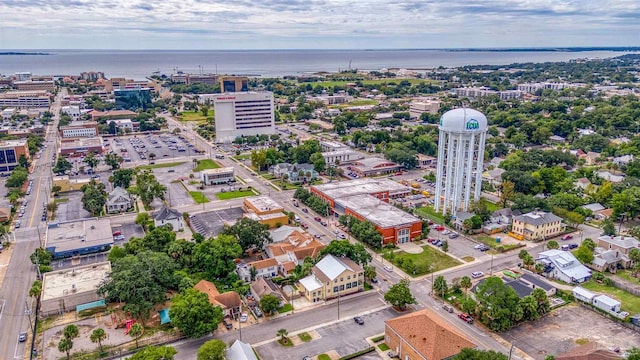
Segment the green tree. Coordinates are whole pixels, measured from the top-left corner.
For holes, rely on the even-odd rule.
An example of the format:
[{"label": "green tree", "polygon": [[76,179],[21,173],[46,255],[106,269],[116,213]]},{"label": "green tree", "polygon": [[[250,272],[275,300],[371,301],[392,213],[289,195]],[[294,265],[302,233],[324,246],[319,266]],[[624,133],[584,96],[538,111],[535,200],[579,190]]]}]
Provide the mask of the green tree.
[{"label": "green tree", "polygon": [[553,240],[550,240],[547,244],[547,248],[550,249],[558,249],[560,247],[557,241]]},{"label": "green tree", "polygon": [[99,163],[100,161],[93,152],[89,152],[85,157],[83,161],[85,163],[93,170]]},{"label": "green tree", "polygon": [[137,194],[147,209],[156,197],[164,200],[164,195],[167,189],[166,186],[159,183],[150,168],[136,174],[136,185],[130,188],[130,192]]},{"label": "green tree", "polygon": [[370,280],[374,279],[377,275],[377,271],[375,267],[370,265],[366,265],[363,267],[364,273],[364,275],[366,279]]},{"label": "green tree", "polygon": [[515,194],[515,185],[512,181],[506,180],[504,180],[501,185],[500,188],[500,201],[502,205],[503,209],[507,207],[508,202],[512,200]]},{"label": "green tree", "polygon": [[[128,359],[131,360],[173,360],[175,355],[177,352],[174,347],[168,346],[148,346],[143,349],[137,352]],[[138,325],[137,323],[133,326]]]},{"label": "green tree", "polygon": [[67,359],[68,360],[70,359],[70,352],[73,348],[73,344],[72,340],[64,337],[59,341],[58,346],[58,350],[63,353],[66,353]]},{"label": "green tree", "polygon": [[7,179],[5,183],[5,187],[10,188],[20,188],[27,181],[28,177],[28,172],[25,168],[21,167],[16,167],[11,173]]},{"label": "green tree", "polygon": [[591,238],[585,238],[581,245],[587,247],[590,251],[594,251],[597,245],[596,244]]},{"label": "green tree", "polygon": [[238,240],[234,236],[226,235],[220,235],[216,238],[211,238],[203,241],[195,245],[193,253],[194,270],[205,272],[210,279],[215,279],[222,280],[235,273],[236,264],[235,261],[243,252]]},{"label": "green tree", "polygon": [[393,306],[398,309],[404,310],[408,304],[416,304],[417,302],[410,290],[409,285],[409,280],[403,278],[400,282],[393,285],[391,287],[384,296],[385,301],[389,302]]},{"label": "green tree", "polygon": [[538,308],[538,304],[534,297],[530,295],[520,298],[520,305],[522,309],[523,313],[523,319],[531,321],[536,321],[539,317]]},{"label": "green tree", "polygon": [[470,277],[465,275],[465,276],[462,277],[460,281],[460,285],[465,291],[465,298],[466,298],[468,291],[472,286],[472,282]]},{"label": "green tree", "polygon": [[576,250],[575,250],[574,254],[578,260],[582,262],[584,264],[590,264],[593,260],[594,258],[593,251],[583,244]]},{"label": "green tree", "polygon": [[604,235],[615,236],[616,234],[616,228],[613,222],[610,218],[607,218],[601,222],[603,223],[601,224]]},{"label": "green tree", "polygon": [[42,291],[42,281],[38,280],[35,280],[31,287],[29,291],[29,296],[34,298],[37,299],[38,299]]},{"label": "green tree", "polygon": [[97,328],[92,331],[92,332],[90,336],[90,339],[92,343],[98,343],[99,347],[99,352],[101,353],[103,352],[102,347],[102,341],[106,339],[107,335],[103,328]]},{"label": "green tree", "polygon": [[53,172],[57,175],[63,175],[72,168],[72,164],[63,157],[59,156],[56,163],[54,169],[53,167]]},{"label": "green tree", "polygon": [[442,248],[441,246],[442,251],[446,253],[446,251],[447,253],[449,248],[448,241],[443,241]]},{"label": "green tree", "polygon": [[109,182],[113,183],[113,187],[121,187],[127,189],[130,187],[134,177],[134,169],[117,169],[113,171],[113,175],[109,178]]},{"label": "green tree", "polygon": [[[323,258],[327,253],[333,255],[337,257],[346,257],[352,260],[361,266],[365,266],[372,260],[372,256],[367,252],[365,248],[361,243],[357,243],[353,244],[348,241],[350,240],[333,240],[322,250],[320,254]],[[375,271],[374,276],[375,278]]]},{"label": "green tree", "polygon": [[63,336],[68,339],[72,340],[78,337],[79,335],[79,330],[77,326],[73,324],[72,324],[65,326],[63,330]]},{"label": "green tree", "polygon": [[640,360],[640,348],[636,347],[632,347],[629,351],[628,349],[628,355],[627,360]]},{"label": "green tree", "polygon": [[520,250],[518,257],[520,260],[524,260],[526,258],[531,256],[529,252],[528,251],[523,249],[524,250]]},{"label": "green tree", "polygon": [[141,212],[136,216],[135,223],[142,226],[143,230],[147,231],[151,222],[151,216],[146,212]]},{"label": "green tree", "polygon": [[108,195],[105,190],[105,186],[103,183],[99,183],[92,179],[88,184],[83,186],[82,189],[83,195],[81,199],[84,209],[90,212],[93,217],[102,213],[107,200]]},{"label": "green tree", "polygon": [[226,344],[222,341],[218,339],[213,339],[206,342],[198,349],[197,356],[197,360],[226,360]]},{"label": "green tree", "polygon": [[260,306],[265,313],[267,314],[271,314],[276,312],[280,305],[280,300],[277,296],[269,294],[265,294],[260,300]]},{"label": "green tree", "polygon": [[446,294],[448,291],[448,286],[445,277],[441,275],[437,277],[436,277],[433,284],[433,289],[436,294],[442,298],[444,298]]},{"label": "green tree", "polygon": [[193,338],[199,338],[217,329],[219,324],[222,320],[222,311],[220,307],[214,307],[209,301],[208,296],[204,293],[194,289],[186,289],[184,292],[173,297],[169,311],[169,314],[173,325],[177,327],[183,335]]},{"label": "green tree", "polygon": [[286,329],[282,328],[283,329],[279,329],[277,333],[277,336],[280,336],[282,342],[284,343],[287,335],[288,335],[288,331]]},{"label": "green tree", "polygon": [[136,346],[136,350],[139,346],[138,343],[138,339],[143,335],[144,331],[144,329],[142,325],[138,323],[134,323],[129,330],[128,335],[134,339]]},{"label": "green tree", "polygon": [[491,350],[480,350],[468,348],[463,348],[460,353],[451,358],[454,360],[508,360],[508,357],[504,354]]},{"label": "green tree", "polygon": [[114,170],[119,169],[120,165],[124,160],[123,157],[118,155],[114,153],[109,153],[104,156],[104,161],[106,165],[110,166],[112,170]]},{"label": "green tree", "polygon": [[479,304],[478,314],[480,321],[486,325],[493,331],[506,331],[523,318],[523,311],[520,305],[520,298],[511,287],[509,287],[498,277],[489,277],[482,283],[477,286],[475,294]]},{"label": "green tree", "polygon": [[271,242],[270,235],[268,231],[268,225],[262,224],[255,220],[242,217],[233,226],[225,226],[222,232],[225,235],[229,235],[237,237],[239,243],[244,253],[250,249],[262,249],[264,244],[267,244]]}]

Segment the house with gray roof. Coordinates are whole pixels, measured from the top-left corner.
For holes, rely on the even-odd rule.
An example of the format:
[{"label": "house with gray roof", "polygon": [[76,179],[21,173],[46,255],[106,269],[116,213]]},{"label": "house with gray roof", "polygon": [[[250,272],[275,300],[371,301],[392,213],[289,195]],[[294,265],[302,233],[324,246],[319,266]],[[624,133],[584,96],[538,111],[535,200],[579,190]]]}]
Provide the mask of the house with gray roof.
[{"label": "house with gray roof", "polygon": [[111,214],[116,213],[125,212],[129,210],[134,208],[134,201],[132,196],[123,188],[118,186],[112,190],[109,194],[106,202],[106,206],[107,212]]},{"label": "house with gray roof", "polygon": [[539,211],[534,211],[513,218],[512,233],[527,240],[538,241],[549,239],[559,235],[564,231],[564,225],[561,218],[553,214]]},{"label": "house with gray roof", "polygon": [[286,181],[293,184],[304,183],[311,181],[318,177],[318,173],[314,169],[314,165],[306,163],[299,164],[281,163],[272,166],[269,170],[276,178],[280,179],[284,177],[286,178]]},{"label": "house with gray roof", "polygon": [[226,351],[226,359],[231,360],[258,360],[253,349],[250,344],[243,342],[237,339]]},{"label": "house with gray roof", "polygon": [[182,214],[178,211],[174,209],[169,208],[163,205],[160,210],[154,213],[153,218],[155,227],[159,227],[167,224],[171,224],[173,228],[173,231],[178,231],[184,229],[184,225],[183,218]]},{"label": "house with gray roof", "polygon": [[310,301],[315,302],[355,293],[363,290],[364,282],[364,270],[357,264],[349,258],[342,257],[338,257],[328,254],[312,268],[311,275],[304,278],[299,281],[299,288],[300,294],[304,296]]},{"label": "house with gray roof", "polygon": [[568,283],[581,283],[587,281],[591,276],[591,270],[582,264],[575,258],[571,252],[554,249],[539,253],[536,263],[542,263],[545,267],[544,274],[549,277],[552,277]]}]

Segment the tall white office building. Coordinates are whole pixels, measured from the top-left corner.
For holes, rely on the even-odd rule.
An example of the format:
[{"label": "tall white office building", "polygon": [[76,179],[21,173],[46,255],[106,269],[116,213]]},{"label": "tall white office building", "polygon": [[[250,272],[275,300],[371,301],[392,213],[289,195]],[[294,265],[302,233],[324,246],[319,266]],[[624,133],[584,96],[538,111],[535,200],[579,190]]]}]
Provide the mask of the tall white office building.
[{"label": "tall white office building", "polygon": [[458,210],[466,211],[473,196],[474,201],[479,200],[481,191],[483,163],[487,128],[487,118],[481,113],[473,109],[459,108],[447,112],[440,118],[435,203],[435,210],[444,214],[448,212],[455,214]]},{"label": "tall white office building", "polygon": [[228,143],[240,136],[246,136],[264,134],[275,134],[274,97],[272,92],[236,92],[220,94],[214,98],[216,137],[216,142],[221,143]]}]

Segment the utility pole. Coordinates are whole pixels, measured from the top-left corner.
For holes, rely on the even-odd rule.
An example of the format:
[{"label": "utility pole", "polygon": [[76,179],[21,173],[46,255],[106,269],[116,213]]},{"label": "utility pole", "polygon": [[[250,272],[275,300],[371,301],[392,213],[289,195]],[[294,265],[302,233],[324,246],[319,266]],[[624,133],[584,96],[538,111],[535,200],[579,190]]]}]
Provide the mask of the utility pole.
[{"label": "utility pole", "polygon": [[494,254],[492,249],[491,254],[491,258],[490,271],[490,275],[492,275],[493,262]]}]

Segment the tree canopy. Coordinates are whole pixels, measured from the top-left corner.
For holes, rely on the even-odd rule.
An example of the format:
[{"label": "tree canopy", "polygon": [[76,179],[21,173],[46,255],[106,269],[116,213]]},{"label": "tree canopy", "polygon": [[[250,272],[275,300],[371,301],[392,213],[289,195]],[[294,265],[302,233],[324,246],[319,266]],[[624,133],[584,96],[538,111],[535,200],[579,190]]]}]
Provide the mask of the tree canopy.
[{"label": "tree canopy", "polygon": [[217,329],[223,317],[221,308],[217,306],[213,306],[209,301],[208,295],[195,289],[186,289],[185,291],[173,297],[171,303],[169,314],[172,322],[186,337],[199,338]]},{"label": "tree canopy", "polygon": [[264,244],[268,244],[271,240],[268,230],[268,225],[262,224],[255,220],[243,217],[241,217],[233,226],[225,226],[221,234],[235,236],[238,240],[238,242],[244,252],[250,249],[262,249]]},{"label": "tree canopy", "polygon": [[409,281],[406,279],[402,279],[401,281],[391,286],[389,290],[384,296],[385,301],[389,302],[393,306],[399,309],[403,309],[409,304],[416,304],[417,302],[413,296],[410,290],[409,285]]}]

